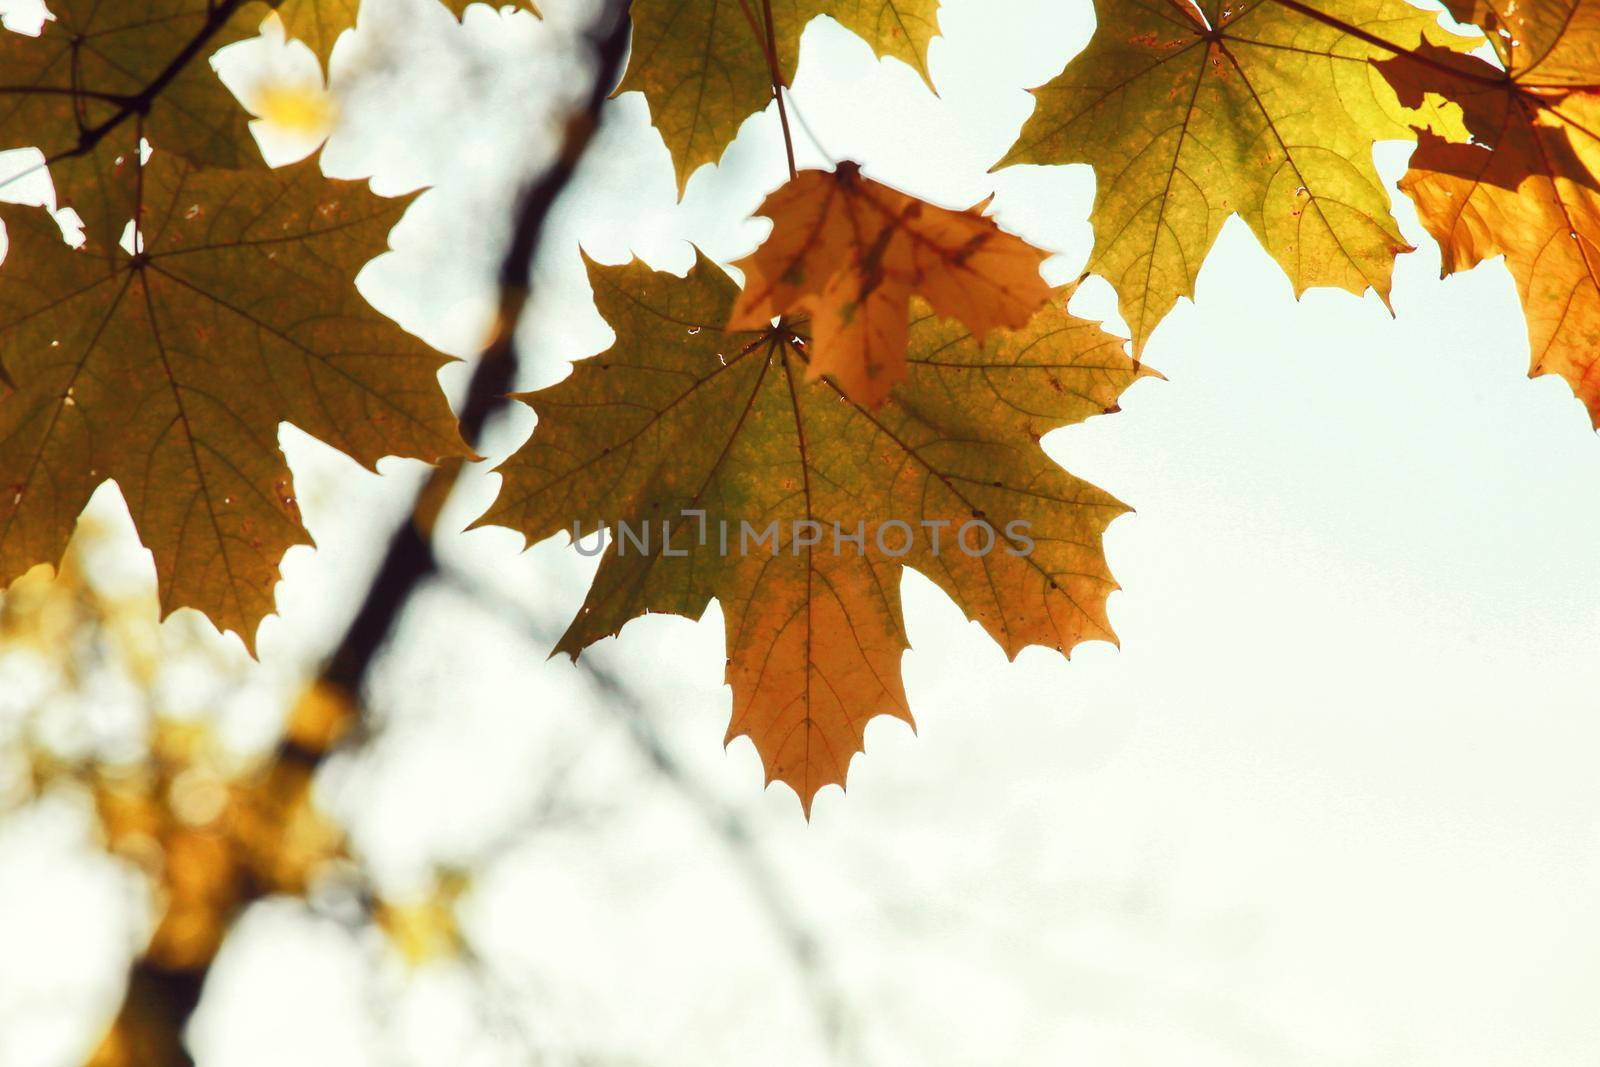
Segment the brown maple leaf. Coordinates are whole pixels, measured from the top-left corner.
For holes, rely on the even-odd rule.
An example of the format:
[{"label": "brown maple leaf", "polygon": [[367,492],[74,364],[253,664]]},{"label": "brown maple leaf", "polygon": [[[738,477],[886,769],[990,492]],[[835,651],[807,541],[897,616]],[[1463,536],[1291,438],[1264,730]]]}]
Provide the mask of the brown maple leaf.
[{"label": "brown maple leaf", "polygon": [[962,212],[936,207],[861,176],[859,165],[844,161],[834,172],[806,171],[767,198],[758,212],[774,220],[773,232],[755,253],[735,265],[746,273],[746,285],[728,323],[731,330],[761,330],[782,314],[805,313],[811,318],[808,377],[830,376],[856,402],[880,405],[906,372],[907,310],[914,293],[926,299],[937,314],[959,319],[980,340],[993,328],[1022,328],[1051,295],[1039,269],[1048,254],[1001,230],[981,212],[986,202]]},{"label": "brown maple leaf", "polygon": [[1479,58],[1428,49],[1377,64],[1406,104],[1441,97],[1459,107],[1469,138],[1447,130],[1423,129],[1401,188],[1416,204],[1421,221],[1442,248],[1442,274],[1449,275],[1502,253],[1515,280],[1527,320],[1531,351],[1530,377],[1554,372],[1566,379],[1600,426],[1600,150],[1600,2],[1580,0],[1501,6],[1457,0],[1451,10],[1481,23],[1504,66],[1502,70]]},{"label": "brown maple leaf", "polygon": [[89,494],[106,479],[116,480],[157,567],[163,612],[192,605],[252,645],[257,622],[271,610],[279,560],[290,545],[307,541],[277,437],[280,423],[290,422],[368,465],[392,453],[430,459],[465,453],[435,375],[446,359],[369,307],[352,283],[357,269],[381,252],[407,201],[374,197],[363,183],[328,181],[314,160],[278,171],[202,171],[159,151],[140,170],[140,253],[84,254],[63,242],[57,222],[41,208],[0,207],[9,240],[0,286],[0,342],[12,388],[0,395],[0,587],[37,563],[57,563]]},{"label": "brown maple leaf", "polygon": [[[582,535],[609,523],[616,528],[585,603],[557,647],[573,656],[648,611],[700,617],[715,597],[725,613],[733,713],[728,739],[747,734],[763,758],[768,778],[792,785],[807,810],[820,787],[842,783],[873,715],[910,719],[899,668],[907,644],[898,592],[902,567],[913,567],[937,583],[1013,657],[1033,643],[1066,650],[1087,639],[1114,640],[1104,605],[1115,586],[1103,555],[1100,536],[1124,505],[1052,463],[1037,442],[1050,429],[1107,411],[1142,370],[1123,353],[1123,342],[1068,314],[1061,291],[1020,331],[998,334],[983,348],[961,327],[919,309],[909,328],[911,352],[906,379],[880,409],[857,403],[828,381],[810,381],[810,346],[799,327],[783,324],[744,331],[723,328],[738,291],[723,271],[702,258],[685,279],[653,272],[641,264],[589,268],[598,308],[617,333],[613,346],[554,387],[523,397],[540,417],[531,442],[502,466],[503,492],[482,521],[514,528],[534,542],[564,530]],[[639,551],[641,529],[656,547]]]},{"label": "brown maple leaf", "polygon": [[0,30],[0,148],[37,147],[45,157],[60,206],[72,206],[80,216],[94,248],[113,249],[134,213],[138,168],[118,162],[140,159],[142,139],[197,164],[226,167],[263,166],[248,127],[249,118],[206,60],[220,48],[256,34],[266,8],[252,0],[151,0],[142,3],[57,0],[49,5],[53,16],[37,38]]}]

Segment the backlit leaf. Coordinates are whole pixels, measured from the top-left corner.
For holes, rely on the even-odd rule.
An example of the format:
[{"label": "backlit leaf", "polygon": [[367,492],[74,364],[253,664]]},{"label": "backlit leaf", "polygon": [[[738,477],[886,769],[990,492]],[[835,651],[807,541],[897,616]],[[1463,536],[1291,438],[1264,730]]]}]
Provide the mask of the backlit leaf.
[{"label": "backlit leaf", "polygon": [[[1030,644],[1066,650],[1087,639],[1113,640],[1104,602],[1115,587],[1101,549],[1101,534],[1124,506],[1055,465],[1038,445],[1049,430],[1109,410],[1141,371],[1122,351],[1122,342],[1067,314],[1062,291],[1021,331],[997,334],[982,348],[958,326],[918,310],[911,321],[908,375],[880,409],[854,403],[828,380],[811,381],[802,322],[741,332],[723,329],[738,291],[717,267],[702,259],[684,280],[642,266],[590,267],[598,307],[618,336],[608,352],[577,364],[570,379],[524,398],[540,416],[532,440],[501,468],[505,486],[483,521],[513,527],[535,542],[563,530],[593,531],[602,523],[649,530],[653,548],[641,552],[618,527],[586,601],[558,647],[573,656],[648,611],[698,618],[716,597],[725,615],[733,712],[728,738],[749,735],[773,778],[793,786],[807,810],[820,787],[842,782],[870,718],[882,713],[910,721],[899,666],[907,644],[898,589],[903,565],[933,579],[1013,657]],[[985,552],[982,534],[985,525],[997,536]]]},{"label": "backlit leaf", "polygon": [[1460,4],[1461,14],[1479,19],[1509,68],[1501,70],[1480,59],[1431,50],[1379,64],[1408,104],[1436,94],[1462,109],[1467,133],[1444,129],[1425,129],[1401,187],[1416,204],[1421,221],[1442,248],[1445,275],[1504,254],[1525,310],[1531,347],[1531,375],[1558,373],[1569,382],[1600,428],[1600,159],[1600,4],[1590,0],[1561,1],[1513,6],[1500,14],[1485,4]]},{"label": "backlit leaf", "polygon": [[835,172],[805,171],[768,198],[758,212],[775,220],[772,234],[754,254],[736,264],[746,273],[745,287],[728,326],[735,330],[760,330],[782,314],[805,313],[811,320],[808,378],[830,375],[851,399],[870,405],[880,405],[905,372],[908,306],[914,292],[926,299],[937,314],[959,319],[980,340],[994,328],[1025,326],[1051,294],[1039,271],[1048,254],[1005,232],[981,214],[982,204],[962,212],[936,207],[863,177],[857,164],[845,162]]},{"label": "backlit leaf", "polygon": [[252,644],[257,622],[272,609],[278,562],[288,546],[307,541],[277,438],[279,423],[290,422],[369,465],[388,453],[431,459],[464,452],[435,376],[444,359],[368,306],[352,282],[359,267],[381,252],[406,202],[372,196],[363,183],[327,181],[312,161],[279,171],[199,171],[161,152],[142,171],[144,249],[141,254],[88,255],[64,244],[55,221],[39,208],[1,207],[10,243],[0,275],[0,350],[15,388],[0,396],[0,585],[39,562],[57,562],[88,495],[105,479],[116,480],[158,568],[163,610],[192,605]]},{"label": "backlit leaf", "polygon": [[[1137,351],[1180,297],[1191,296],[1202,263],[1228,217],[1240,215],[1289,276],[1297,295],[1312,286],[1335,286],[1358,294],[1371,288],[1387,299],[1394,255],[1409,250],[1389,212],[1389,199],[1371,159],[1374,140],[1413,137],[1405,113],[1371,62],[1393,52],[1276,0],[1208,0],[1201,8],[1186,0],[1097,0],[1099,24],[1090,45],[1053,81],[1036,91],[1037,108],[1004,164],[1090,163],[1098,183],[1092,219],[1097,242],[1088,268],[1114,284]],[[1319,9],[1376,38],[1411,48],[1423,38],[1450,41],[1432,16],[1400,0],[1326,0]]]},{"label": "backlit leaf", "polygon": [[138,167],[116,165],[139,157],[141,138],[194,163],[224,167],[261,166],[261,158],[248,129],[248,116],[209,65],[208,58],[220,48],[255,34],[266,8],[249,0],[148,0],[142,3],[112,3],[101,0],[56,0],[38,38],[0,30],[0,148],[36,147],[45,155],[60,206],[72,206],[83,219],[88,236],[103,250],[114,246],[134,212]]},{"label": "backlit leaf", "polygon": [[[680,186],[703,164],[716,162],[746,119],[765,108],[772,97],[771,69],[765,49],[766,27],[762,0],[638,0],[631,6],[634,23],[633,51],[619,91],[639,90],[647,97],[654,123],[661,132],[677,168]],[[784,85],[794,76],[802,30],[816,16],[829,15],[864,39],[878,55],[900,59],[928,78],[925,58],[929,42],[938,32],[938,0],[771,0],[775,58]]]}]

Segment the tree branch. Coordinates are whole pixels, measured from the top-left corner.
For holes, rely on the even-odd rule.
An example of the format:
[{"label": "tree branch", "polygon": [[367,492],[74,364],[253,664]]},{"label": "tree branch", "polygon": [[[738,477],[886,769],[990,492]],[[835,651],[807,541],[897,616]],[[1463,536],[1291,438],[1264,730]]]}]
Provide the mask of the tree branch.
[{"label": "tree branch", "polygon": [[[460,417],[463,438],[474,448],[482,443],[483,431],[491,416],[506,406],[519,361],[514,336],[528,300],[533,259],[551,209],[566,188],[599,123],[602,106],[619,80],[630,36],[629,0],[609,0],[590,32],[596,51],[596,72],[583,105],[569,118],[558,159],[520,194],[512,236],[500,267],[500,300],[493,333],[474,370]],[[378,651],[390,637],[404,605],[422,582],[437,569],[430,542],[437,519],[457,480],[465,461],[444,462],[432,472],[415,500],[409,519],[396,530],[358,611],[321,673],[319,685],[355,706]]]},{"label": "tree branch", "polygon": [[[361,693],[373,663],[392,632],[408,600],[437,568],[430,541],[438,515],[459,477],[465,461],[451,461],[436,467],[416,496],[408,520],[396,529],[358,610],[314,684],[292,712],[288,731],[268,766],[310,773],[361,719]],[[493,333],[472,374],[460,416],[461,434],[472,447],[480,445],[487,422],[506,405],[519,363],[514,336],[529,299],[533,260],[552,208],[567,187],[600,122],[603,105],[619,80],[630,37],[630,0],[606,0],[588,33],[596,57],[593,77],[585,97],[569,117],[558,156],[518,197],[511,236],[499,271],[499,305]],[[95,1064],[137,1067],[193,1067],[181,1038],[205,982],[206,967],[174,975],[143,958],[133,966],[124,1003],[111,1034],[96,1055]],[[205,32],[139,97],[154,97],[245,0],[223,0],[213,11]],[[130,106],[87,133],[82,152],[140,106]],[[139,1043],[131,1062],[119,1057],[129,1049],[121,1042],[132,1034]],[[262,894],[252,890],[236,903],[236,916]]]}]

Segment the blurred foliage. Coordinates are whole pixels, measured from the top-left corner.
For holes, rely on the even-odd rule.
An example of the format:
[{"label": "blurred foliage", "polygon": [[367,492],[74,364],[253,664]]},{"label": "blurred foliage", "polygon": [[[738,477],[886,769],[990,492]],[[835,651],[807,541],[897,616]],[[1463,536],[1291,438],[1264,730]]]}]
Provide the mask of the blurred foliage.
[{"label": "blurred foliage", "polygon": [[375,920],[408,964],[418,967],[438,960],[463,956],[465,947],[454,907],[471,885],[470,875],[461,871],[440,872],[430,893],[395,902],[379,902],[375,908]]},{"label": "blurred foliage", "polygon": [[[338,825],[315,802],[315,775],[321,760],[349,731],[354,709],[335,694],[313,686],[285,717],[281,739],[264,751],[240,752],[218,730],[220,703],[256,665],[229,650],[200,619],[184,613],[160,624],[153,583],[124,572],[125,533],[90,511],[79,527],[58,574],[36,567],[0,598],[0,679],[35,680],[20,689],[10,719],[0,719],[0,765],[16,769],[0,818],[60,789],[89,797],[106,851],[140,872],[149,890],[151,935],[134,963],[123,1006],[89,1061],[91,1067],[158,1067],[189,1062],[180,1033],[231,927],[251,901],[274,895],[308,898],[325,874],[367,885]],[[433,891],[392,903],[362,889],[364,920],[386,935],[398,958],[416,967],[461,954],[463,947],[453,909],[470,882],[463,873],[442,875]]]}]

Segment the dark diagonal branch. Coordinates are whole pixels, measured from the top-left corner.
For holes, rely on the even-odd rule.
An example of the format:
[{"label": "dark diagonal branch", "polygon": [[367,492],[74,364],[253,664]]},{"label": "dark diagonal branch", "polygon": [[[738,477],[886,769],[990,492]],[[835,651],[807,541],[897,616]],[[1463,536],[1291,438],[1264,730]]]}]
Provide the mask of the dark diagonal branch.
[{"label": "dark diagonal branch", "polygon": [[[532,263],[552,208],[569,183],[597,128],[604,103],[619,80],[629,41],[629,0],[608,0],[591,32],[596,54],[596,71],[585,101],[569,118],[558,159],[520,194],[512,236],[501,265],[499,306],[493,333],[473,372],[460,418],[463,437],[474,448],[480,445],[489,417],[504,407],[519,365],[514,336],[529,297]],[[396,531],[361,606],[322,672],[320,684],[355,706],[378,651],[390,637],[406,602],[436,567],[430,541],[436,521],[462,470],[462,461],[448,461],[436,468],[418,495],[409,519]]]}]

